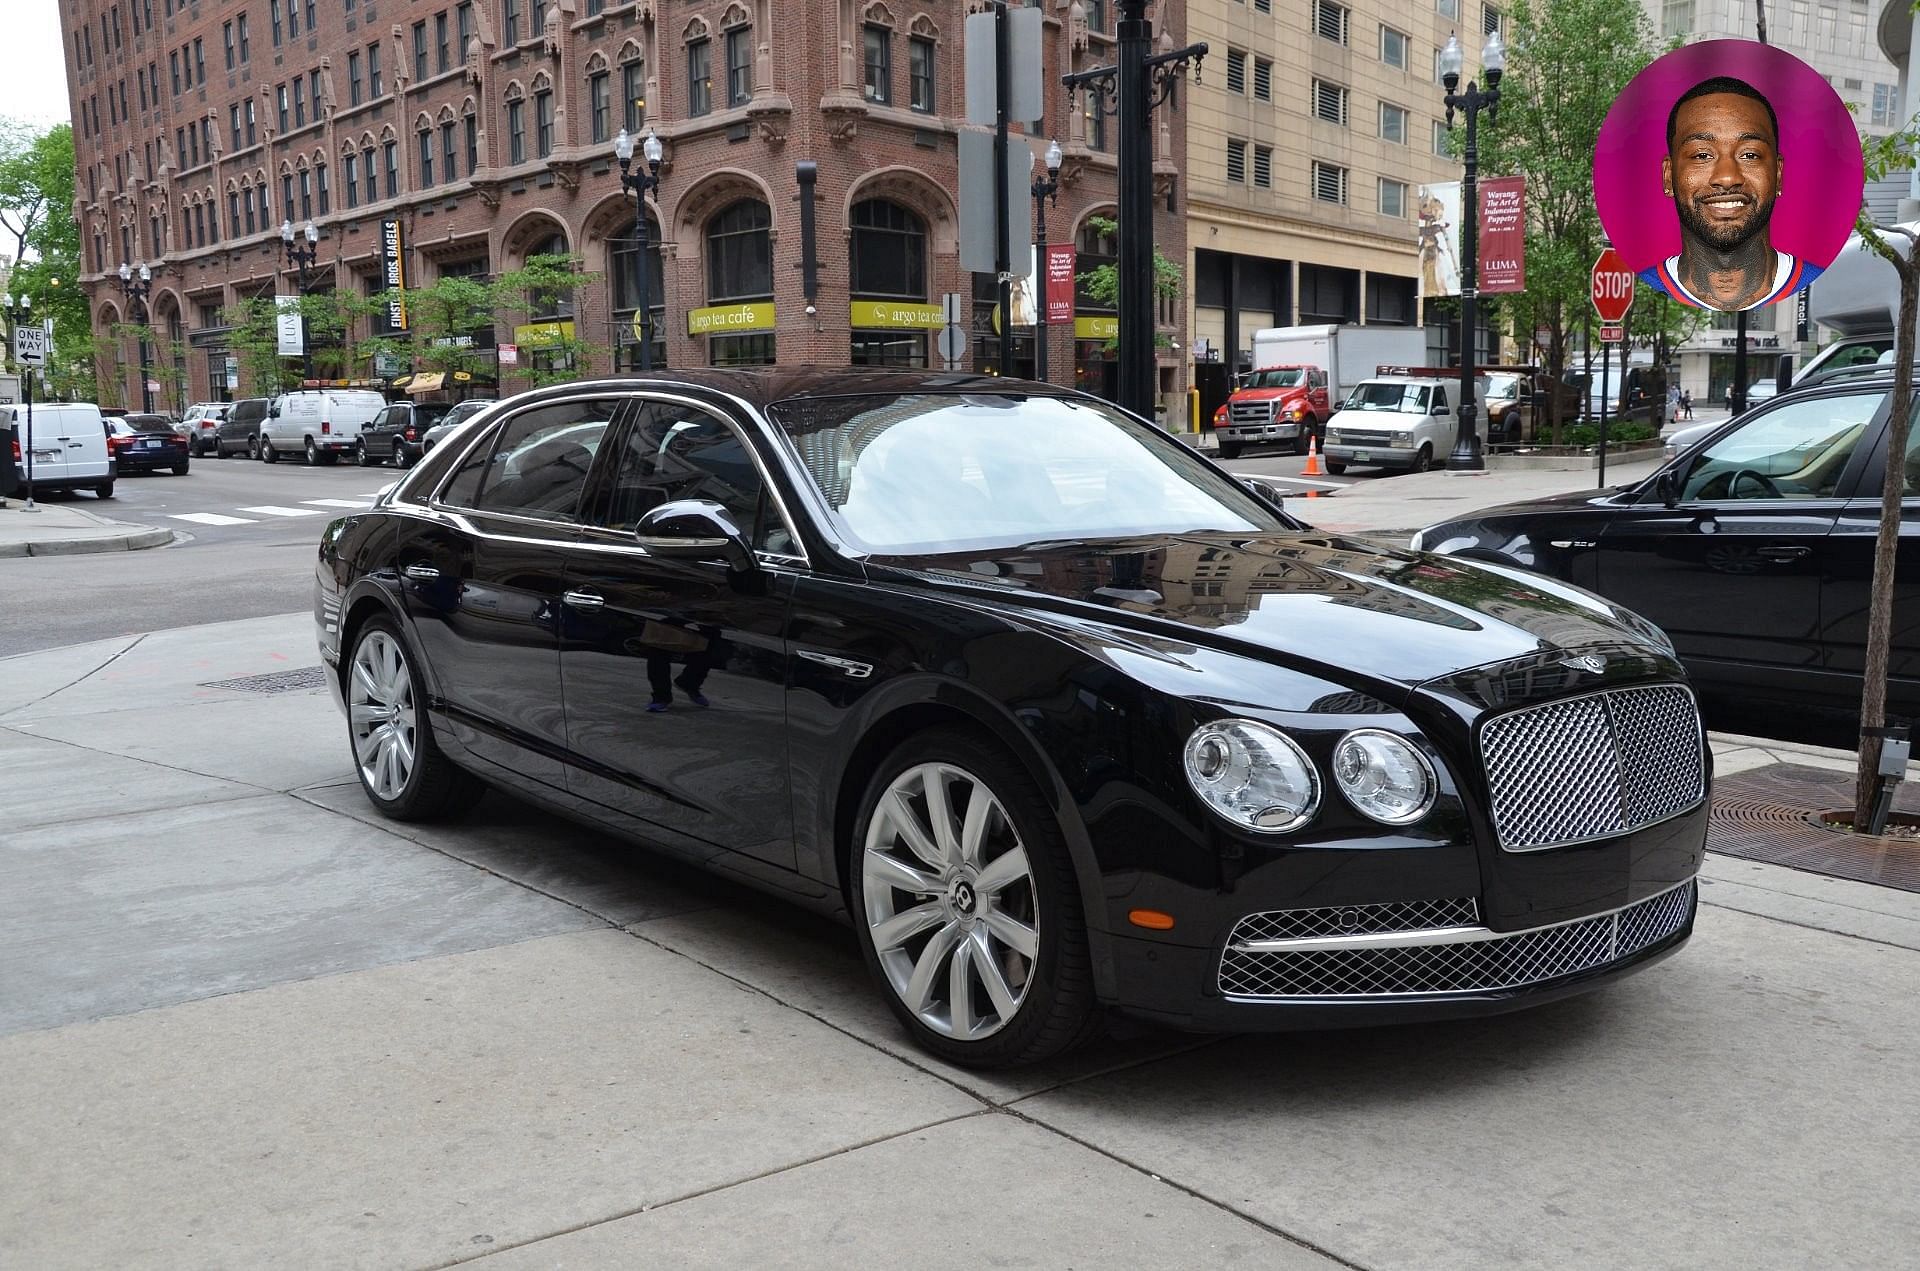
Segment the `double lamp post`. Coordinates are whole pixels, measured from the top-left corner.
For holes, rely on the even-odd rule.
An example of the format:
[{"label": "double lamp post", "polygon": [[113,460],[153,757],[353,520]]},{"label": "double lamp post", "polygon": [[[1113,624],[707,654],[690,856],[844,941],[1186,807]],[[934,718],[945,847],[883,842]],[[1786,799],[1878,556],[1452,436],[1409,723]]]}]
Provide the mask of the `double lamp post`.
[{"label": "double lamp post", "polygon": [[151,292],[152,274],[150,267],[142,263],[136,272],[124,261],[118,268],[118,275],[133,318],[139,330],[139,375],[144,413],[151,414],[153,410],[153,398],[148,366],[150,354],[148,300]]},{"label": "double lamp post", "polygon": [[[1050,142],[1043,156],[1036,153],[1034,160],[1036,174],[1044,166],[1044,176],[1035,175],[1030,188],[1035,208],[1035,234],[1040,276],[1034,280],[1036,336],[1035,349],[1037,379],[1043,383],[1049,381],[1047,329],[1048,323],[1047,287],[1048,259],[1048,238],[1045,215],[1046,204],[1051,201],[1056,207],[1063,153],[1058,140]],[[1011,324],[1011,316],[1007,315],[1006,320]]]},{"label": "double lamp post", "polygon": [[635,140],[623,127],[614,141],[615,154],[620,168],[623,191],[634,194],[636,209],[635,231],[637,239],[636,265],[637,283],[637,305],[633,328],[639,343],[639,368],[642,372],[653,370],[649,257],[649,230],[645,204],[647,193],[658,189],[660,184],[659,170],[664,156],[664,147],[651,128],[640,148],[646,166],[644,171],[633,172],[631,166],[635,151]]},{"label": "double lamp post", "polygon": [[[297,294],[303,298],[307,295],[311,280],[311,271],[317,259],[319,232],[313,220],[308,220],[298,235],[289,219],[281,225],[280,234],[289,267],[295,269],[297,276]],[[313,380],[313,359],[305,312],[301,316],[301,344],[303,360],[303,382]]]},{"label": "double lamp post", "polygon": [[1484,108],[1490,124],[1496,121],[1505,57],[1504,45],[1497,31],[1489,34],[1481,56],[1487,84],[1485,90],[1470,80],[1463,93],[1458,91],[1465,57],[1457,36],[1451,36],[1439,55],[1448,125],[1452,127],[1457,109],[1465,113],[1465,137],[1461,208],[1460,312],[1461,316],[1460,347],[1461,371],[1459,421],[1455,444],[1446,464],[1450,471],[1482,471],[1486,467],[1476,426],[1474,388],[1479,212],[1477,197],[1477,114]]}]

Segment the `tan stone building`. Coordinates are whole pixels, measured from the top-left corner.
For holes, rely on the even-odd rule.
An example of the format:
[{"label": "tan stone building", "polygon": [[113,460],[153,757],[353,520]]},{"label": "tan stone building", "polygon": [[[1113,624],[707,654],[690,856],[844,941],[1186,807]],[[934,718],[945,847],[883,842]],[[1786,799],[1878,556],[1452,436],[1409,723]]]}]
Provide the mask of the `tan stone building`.
[{"label": "tan stone building", "polygon": [[[320,234],[312,289],[381,290],[386,225],[398,222],[410,286],[446,275],[497,275],[542,252],[572,252],[600,279],[536,312],[500,315],[490,340],[519,346],[519,367],[557,330],[602,348],[587,369],[634,364],[637,258],[634,211],[612,157],[616,132],[656,130],[667,150],[660,189],[651,201],[657,362],[673,365],[870,362],[935,366],[942,294],[961,293],[973,334],[964,363],[997,370],[990,283],[959,269],[956,135],[961,126],[964,0],[60,0],[79,165],[77,211],[95,332],[108,332],[129,313],[116,273],[122,262],[153,267],[151,318],[164,346],[180,345],[187,400],[243,395],[257,386],[230,387],[223,309],[242,298],[295,290],[278,231],[313,220]],[[1086,222],[1114,205],[1113,130],[1068,104],[1057,76],[1112,60],[1112,6],[1045,0],[1046,123],[1014,143],[1040,150],[1057,135],[1067,155],[1052,236],[1081,241],[1083,270],[1113,250]],[[1081,295],[1078,323],[1049,330],[1052,378],[1103,389],[1111,315]],[[1184,311],[1167,306],[1161,389],[1170,402],[1184,394]],[[817,163],[815,249],[804,258],[798,164]],[[1165,128],[1158,168],[1170,183],[1184,164],[1185,133]],[[1162,210],[1155,233],[1169,256],[1185,257],[1184,218]],[[375,368],[321,349],[319,375],[364,380]],[[127,342],[122,400],[137,400],[136,354]],[[1011,371],[1032,368],[1033,336],[1022,335]],[[1182,36],[1182,4],[1160,3],[1161,20]]]},{"label": "tan stone building", "polygon": [[[1232,368],[1250,348],[1254,329],[1322,321],[1420,325],[1415,232],[1417,191],[1428,182],[1459,180],[1460,162],[1449,156],[1436,56],[1450,34],[1458,32],[1472,71],[1486,31],[1505,25],[1502,8],[1472,0],[1193,0],[1189,7],[1189,37],[1210,44],[1203,85],[1193,87],[1186,115],[1192,332]],[[1455,342],[1439,328],[1433,337],[1436,354]]]}]

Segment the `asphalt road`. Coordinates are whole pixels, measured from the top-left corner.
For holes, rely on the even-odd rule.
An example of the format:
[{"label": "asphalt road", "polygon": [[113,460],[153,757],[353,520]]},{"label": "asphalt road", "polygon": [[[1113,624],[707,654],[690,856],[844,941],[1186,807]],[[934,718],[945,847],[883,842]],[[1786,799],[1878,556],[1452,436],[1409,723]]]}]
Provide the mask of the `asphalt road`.
[{"label": "asphalt road", "polygon": [[111,500],[97,501],[89,494],[63,495],[76,507],[118,519],[176,530],[181,539],[170,547],[130,553],[0,560],[0,656],[128,634],[294,611],[311,604],[312,552],[327,521],[369,501],[374,493],[399,475],[393,468],[365,469],[349,464],[309,468],[299,462],[270,465],[243,459],[194,459],[189,475],[122,476]]}]

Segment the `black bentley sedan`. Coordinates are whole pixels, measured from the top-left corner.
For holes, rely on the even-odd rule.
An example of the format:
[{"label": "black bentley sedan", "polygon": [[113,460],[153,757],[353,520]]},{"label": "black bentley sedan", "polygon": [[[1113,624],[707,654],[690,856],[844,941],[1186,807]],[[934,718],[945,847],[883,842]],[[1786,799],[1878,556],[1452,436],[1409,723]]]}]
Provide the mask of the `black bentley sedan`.
[{"label": "black bentley sedan", "polygon": [[[1890,371],[1844,377],[1781,396],[1724,425],[1642,480],[1614,489],[1563,495],[1501,507],[1424,529],[1412,540],[1416,548],[1543,573],[1604,595],[1662,627],[1702,693],[1744,703],[1760,701],[1858,716],[1873,555],[1881,509]],[[1908,585],[1895,590],[1889,712],[1902,717],[1920,713],[1920,606]],[[1899,473],[1905,505],[1897,558],[1899,574],[1910,579],[1920,572],[1920,429],[1915,429]]]},{"label": "black bentley sedan", "polygon": [[1493,1013],[1592,988],[1671,953],[1692,933],[1710,764],[1692,692],[1661,634],[1623,610],[1559,583],[1317,534],[1153,426],[1082,394],[1002,378],[843,370],[668,372],[549,388],[512,399],[435,450],[369,510],[331,523],[319,550],[315,621],[364,793],[383,815],[416,820],[462,812],[483,782],[849,918],[880,991],[917,1042],[952,1061],[988,1067],[1037,1061],[1089,1038],[1108,1009],[1201,1031],[1309,1027]]}]

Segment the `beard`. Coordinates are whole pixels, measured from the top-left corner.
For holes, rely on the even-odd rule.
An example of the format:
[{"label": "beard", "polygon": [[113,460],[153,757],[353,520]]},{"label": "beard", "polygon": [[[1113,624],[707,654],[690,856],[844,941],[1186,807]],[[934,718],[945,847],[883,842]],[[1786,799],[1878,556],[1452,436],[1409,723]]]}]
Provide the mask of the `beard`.
[{"label": "beard", "polygon": [[1741,247],[1767,229],[1775,200],[1771,197],[1757,205],[1746,221],[1736,224],[1717,223],[1707,218],[1706,214],[1692,202],[1675,197],[1675,205],[1682,227],[1708,246],[1718,251],[1727,252]]}]

